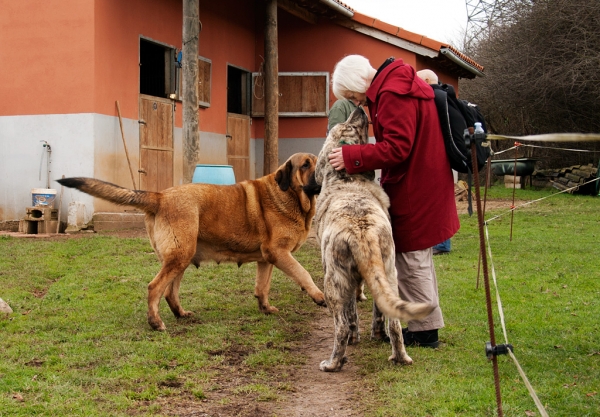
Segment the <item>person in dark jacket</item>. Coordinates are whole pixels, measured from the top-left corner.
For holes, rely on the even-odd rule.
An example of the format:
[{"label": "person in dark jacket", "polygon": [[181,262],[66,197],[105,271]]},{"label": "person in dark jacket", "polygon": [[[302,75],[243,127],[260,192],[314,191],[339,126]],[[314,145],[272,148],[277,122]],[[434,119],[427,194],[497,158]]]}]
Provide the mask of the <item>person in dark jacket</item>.
[{"label": "person in dark jacket", "polygon": [[[417,76],[423,80],[428,84],[433,85],[439,84],[439,80],[437,74],[433,71],[429,69],[424,69],[416,72]],[[432,247],[433,255],[448,254],[451,250],[451,239],[449,238],[444,241]],[[456,175],[453,170],[453,177],[456,182]]]},{"label": "person in dark jacket", "polygon": [[432,255],[432,246],[453,236],[460,227],[455,204],[453,175],[446,155],[432,88],[417,76],[414,68],[400,60],[389,59],[376,71],[366,57],[350,54],[336,64],[332,78],[332,91],[338,99],[349,99],[360,105],[367,105],[370,113],[376,144],[336,147],[329,156],[332,166],[338,170],[346,169],[349,174],[372,170],[381,169],[381,185],[389,196],[391,201],[390,212],[396,255],[399,294],[404,301],[425,302],[438,306],[429,316],[419,321],[409,321],[407,330],[403,331],[406,346],[417,345],[436,348],[439,344],[438,329],[445,327],[439,300],[436,275]]}]

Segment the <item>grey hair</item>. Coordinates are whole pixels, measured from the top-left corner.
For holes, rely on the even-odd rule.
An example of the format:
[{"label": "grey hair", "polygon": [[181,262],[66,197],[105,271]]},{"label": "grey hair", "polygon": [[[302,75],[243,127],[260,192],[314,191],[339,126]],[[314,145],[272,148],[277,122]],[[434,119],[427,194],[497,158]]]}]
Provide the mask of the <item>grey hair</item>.
[{"label": "grey hair", "polygon": [[335,65],[332,77],[332,91],[336,98],[341,99],[346,99],[349,92],[365,93],[370,85],[370,75],[375,71],[370,64],[368,59],[360,55],[348,55],[342,59]]}]

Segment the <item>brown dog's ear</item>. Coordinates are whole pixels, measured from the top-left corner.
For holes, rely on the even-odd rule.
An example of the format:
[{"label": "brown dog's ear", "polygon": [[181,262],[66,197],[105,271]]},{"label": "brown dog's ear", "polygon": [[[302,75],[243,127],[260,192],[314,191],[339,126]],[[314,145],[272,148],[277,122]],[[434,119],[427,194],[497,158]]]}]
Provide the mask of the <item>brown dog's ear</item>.
[{"label": "brown dog's ear", "polygon": [[277,171],[275,175],[275,180],[279,186],[282,191],[288,191],[291,182],[292,172],[293,167],[291,160],[288,160],[286,164]]}]

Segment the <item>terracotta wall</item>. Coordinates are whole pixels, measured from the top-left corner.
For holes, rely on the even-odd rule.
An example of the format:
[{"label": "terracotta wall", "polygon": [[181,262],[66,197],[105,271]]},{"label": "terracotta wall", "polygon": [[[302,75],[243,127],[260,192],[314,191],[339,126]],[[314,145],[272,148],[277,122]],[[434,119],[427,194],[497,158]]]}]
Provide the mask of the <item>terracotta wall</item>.
[{"label": "terracotta wall", "polygon": [[261,12],[256,10],[255,2],[251,1],[223,0],[200,0],[200,19],[202,26],[199,42],[199,55],[212,60],[212,78],[211,107],[200,110],[200,128],[203,132],[226,133],[227,103],[227,64],[252,72],[257,70],[255,47],[255,31],[262,32],[262,27],[255,28],[255,13]]},{"label": "terracotta wall", "polygon": [[182,14],[181,0],[102,0],[94,2],[95,26],[95,49],[94,53],[95,65],[94,81],[96,86],[94,111],[99,114],[116,115],[115,101],[119,100],[122,118],[138,119],[139,77],[139,63],[140,36],[173,48],[181,48]]},{"label": "terracotta wall", "polygon": [[64,0],[52,2],[29,0],[21,1],[3,1],[0,16],[0,48],[1,53],[0,66],[3,80],[0,84],[0,115],[6,116],[56,113],[60,114],[92,112],[94,108],[94,1]]},{"label": "terracotta wall", "polygon": [[[15,58],[1,62],[3,78],[12,81],[0,83],[0,94],[4,97],[14,97],[14,100],[3,100],[0,104],[0,115],[10,115],[93,113],[116,116],[115,101],[119,101],[123,118],[138,119],[139,51],[140,36],[174,48],[181,48],[182,24],[182,0],[107,0],[97,1],[63,0],[56,2],[41,2],[33,0],[16,2],[3,2],[4,9],[0,15],[0,25],[3,29],[0,39],[0,48],[11,53],[2,56]],[[227,63],[252,71],[256,70],[254,1],[222,0],[218,1],[204,0],[199,2],[202,27],[199,42],[199,54],[212,60],[212,107],[200,111],[201,129],[204,131],[226,133],[226,85]],[[181,128],[181,103],[176,108],[176,126]]]},{"label": "terracotta wall", "polygon": [[[12,51],[13,61],[2,63],[3,78],[12,82],[0,83],[0,95],[13,99],[0,102],[0,114],[9,115],[92,113],[116,116],[115,100],[119,101],[123,118],[138,119],[139,68],[138,64],[140,36],[177,48],[181,48],[182,14],[182,0],[108,0],[96,1],[64,0],[52,3],[25,0],[17,2],[4,2],[5,10],[0,15],[0,21],[5,29],[0,40],[0,47]],[[201,0],[200,5],[200,18],[202,26],[199,42],[199,54],[212,60],[212,98],[210,107],[200,110],[200,129],[207,132],[226,134],[226,105],[227,65],[231,64],[250,71],[258,71],[264,55],[263,7],[261,2],[230,0]],[[392,55],[420,69],[421,65],[416,56],[412,53],[326,21],[313,26],[279,8],[279,71],[332,71],[336,62],[345,55],[352,53],[364,54],[375,67]],[[280,138],[317,137],[323,134],[326,118],[283,118],[280,122]],[[264,133],[263,119],[258,117],[253,125],[252,137],[262,137]],[[177,104],[175,121],[176,127],[181,127],[181,103]],[[336,98],[330,94],[330,106]]]}]

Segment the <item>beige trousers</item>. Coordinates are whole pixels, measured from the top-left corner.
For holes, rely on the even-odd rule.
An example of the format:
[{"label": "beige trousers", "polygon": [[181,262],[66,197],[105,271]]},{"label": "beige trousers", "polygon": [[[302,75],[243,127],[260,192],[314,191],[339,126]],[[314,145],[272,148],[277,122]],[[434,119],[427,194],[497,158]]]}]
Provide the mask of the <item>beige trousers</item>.
[{"label": "beige trousers", "polygon": [[439,298],[437,281],[431,248],[422,250],[409,252],[397,253],[395,262],[397,270],[398,286],[400,298],[407,301],[428,303],[436,306],[432,313],[422,320],[413,320],[408,322],[408,329],[412,332],[439,329],[444,327],[444,322],[441,309],[439,305]]}]

